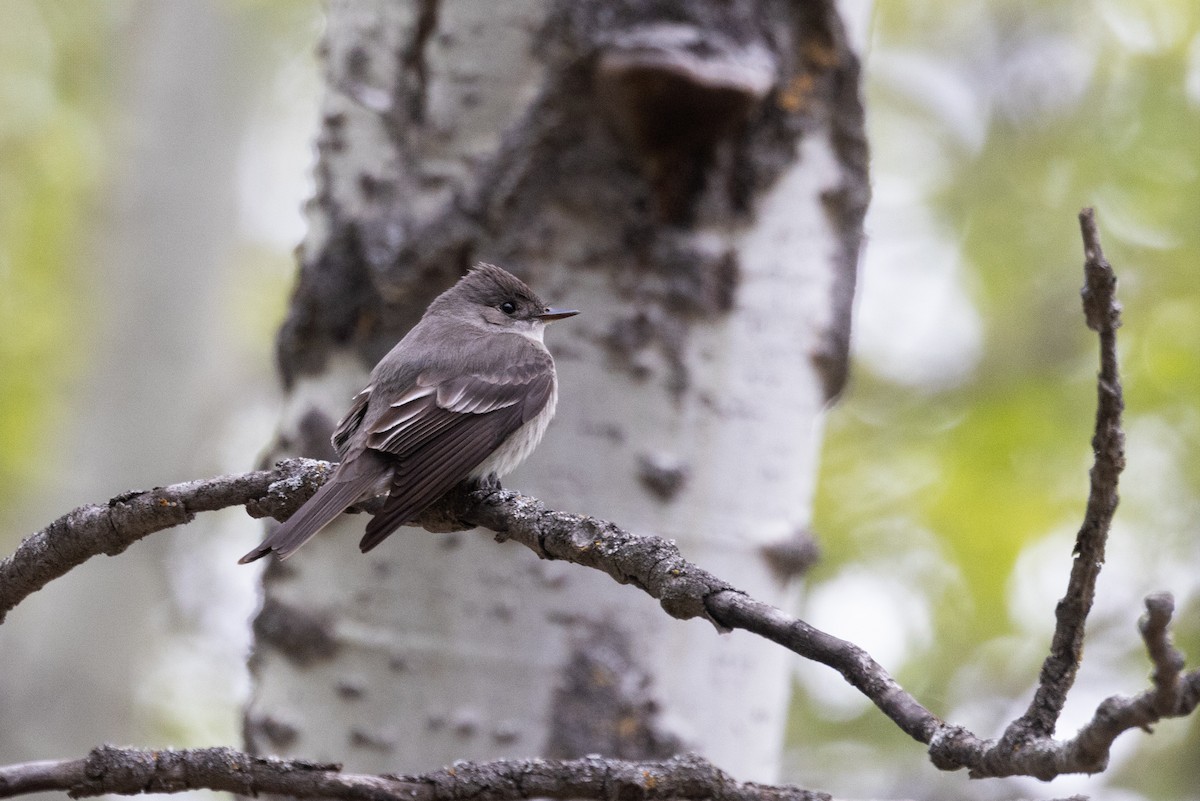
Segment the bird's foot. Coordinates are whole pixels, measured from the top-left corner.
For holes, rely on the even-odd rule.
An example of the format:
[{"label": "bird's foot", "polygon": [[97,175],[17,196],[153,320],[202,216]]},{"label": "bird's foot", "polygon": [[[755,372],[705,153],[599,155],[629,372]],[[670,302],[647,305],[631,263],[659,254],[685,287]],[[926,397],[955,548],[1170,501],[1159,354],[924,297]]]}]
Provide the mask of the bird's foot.
[{"label": "bird's foot", "polygon": [[472,507],[471,495],[477,492],[493,492],[502,489],[498,478],[492,475],[480,478],[466,479],[458,484],[437,501],[421,512],[415,523],[429,531],[440,533],[468,530],[475,527],[475,524],[464,519],[464,512]]}]

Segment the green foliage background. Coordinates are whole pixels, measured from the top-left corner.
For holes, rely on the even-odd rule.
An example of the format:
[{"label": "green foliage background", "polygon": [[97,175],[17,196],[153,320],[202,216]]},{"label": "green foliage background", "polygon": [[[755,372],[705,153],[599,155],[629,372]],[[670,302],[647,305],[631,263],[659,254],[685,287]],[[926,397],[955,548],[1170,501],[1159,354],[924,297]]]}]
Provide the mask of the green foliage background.
[{"label": "green foliage background", "polygon": [[[150,20],[162,8],[153,0],[6,0],[0,3],[0,324],[0,541],[14,546],[18,535],[9,529],[21,504],[41,483],[53,480],[36,454],[81,404],[71,394],[87,383],[95,330],[112,321],[92,296],[104,280],[90,260],[99,238],[123,236],[122,230],[108,230],[111,183],[121,171],[121,143],[145,135],[136,109],[129,107],[131,55],[155,27]],[[281,74],[298,59],[314,60],[318,0],[213,0],[215,13],[228,15],[259,48],[259,61],[238,64],[244,84],[257,87],[263,63]],[[252,349],[267,351],[284,307],[293,267],[290,252],[248,241],[236,256],[243,271],[238,285],[224,288]],[[257,104],[264,114],[280,111],[268,88],[258,91]]]},{"label": "green foliage background", "polygon": [[66,400],[58,390],[66,376],[84,355],[72,344],[86,328],[86,319],[80,319],[83,265],[78,260],[81,230],[105,168],[98,130],[110,101],[111,76],[100,51],[106,35],[119,20],[125,4],[95,0],[40,2],[13,0],[4,4],[4,22],[0,27],[0,213],[0,315],[5,331],[0,343],[0,523],[37,472],[36,446]]},{"label": "green foliage background", "polygon": [[[814,525],[828,556],[811,579],[816,588],[853,565],[872,565],[879,580],[898,580],[926,599],[931,638],[912,638],[892,670],[932,708],[956,722],[964,714],[989,725],[978,733],[992,737],[1027,701],[1049,638],[1054,599],[1065,589],[1073,533],[1083,516],[1095,400],[1096,340],[1084,325],[1078,294],[1083,256],[1076,215],[1086,205],[1096,206],[1107,256],[1118,271],[1125,323],[1118,339],[1126,391],[1128,464],[1109,565],[1134,586],[1103,583],[1086,659],[1106,661],[1083,671],[1075,714],[1085,717],[1104,694],[1139,692],[1149,671],[1135,627],[1142,594],[1170,589],[1180,602],[1178,638],[1194,663],[1200,656],[1196,577],[1200,556],[1200,10],[1194,2],[941,2],[910,0],[877,3],[867,67],[874,180],[915,186],[907,208],[874,208],[872,220],[921,208],[955,256],[966,299],[982,320],[982,348],[966,373],[924,385],[892,380],[866,355],[858,360],[853,386],[830,417]],[[1190,797],[1200,785],[1199,763],[1200,729],[1193,720],[1161,724],[1155,736],[1127,734],[1140,756],[1120,759],[1110,781],[1151,797]],[[823,700],[800,692],[794,730],[799,765],[817,769],[825,753],[830,776],[850,768],[828,744],[863,739],[916,756],[869,708],[830,713]],[[1041,564],[1057,583],[1032,611],[1015,570]],[[939,580],[904,571],[916,551],[936,554],[951,571]],[[921,315],[921,296],[894,299]],[[997,693],[989,713],[979,714],[979,697]],[[902,267],[867,258],[866,271]],[[864,297],[859,322],[877,307]],[[889,760],[878,775],[897,769]]]}]

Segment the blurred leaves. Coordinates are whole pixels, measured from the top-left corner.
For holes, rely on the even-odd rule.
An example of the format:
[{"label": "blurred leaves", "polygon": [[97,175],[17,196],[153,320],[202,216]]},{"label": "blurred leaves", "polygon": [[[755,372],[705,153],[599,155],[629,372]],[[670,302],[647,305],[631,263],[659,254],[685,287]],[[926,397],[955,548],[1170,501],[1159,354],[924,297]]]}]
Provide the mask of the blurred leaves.
[{"label": "blurred leaves", "polygon": [[0,476],[0,509],[13,509],[13,496],[28,485],[17,479],[37,473],[39,461],[33,457],[58,406],[69,401],[62,396],[63,378],[78,365],[74,343],[85,336],[87,321],[79,317],[79,220],[84,217],[105,166],[97,129],[108,100],[109,81],[102,54],[108,36],[121,21],[128,4],[103,0],[10,0],[4,4],[4,24],[0,26],[0,172],[0,314],[6,334],[0,338]]},{"label": "blurred leaves", "polygon": [[[1022,0],[903,0],[878,4],[866,72],[876,195],[857,326],[859,359],[847,398],[830,416],[814,522],[829,558],[814,580],[832,580],[846,563],[875,563],[887,579],[903,577],[904,549],[937,549],[963,583],[956,590],[915,575],[906,580],[933,597],[933,642],[914,642],[895,670],[943,714],[991,706],[979,719],[999,726],[1004,708],[1025,703],[1047,642],[1015,649],[1016,635],[1048,631],[1071,564],[1068,532],[1079,526],[1086,498],[1097,364],[1096,336],[1085,328],[1078,295],[1083,257],[1076,215],[1084,205],[1095,205],[1107,254],[1117,270],[1125,313],[1119,344],[1126,390],[1129,463],[1117,517],[1122,534],[1148,538],[1173,562],[1200,563],[1200,184],[1200,10],[1192,0],[1112,0],[1047,4]],[[944,294],[917,280],[907,295],[889,283],[886,298],[871,296],[872,271],[918,271],[928,262],[927,274],[964,288],[984,327],[982,349],[963,351],[974,366],[918,383],[894,378],[923,373],[895,362],[906,352],[901,343],[923,328]],[[1127,605],[1117,631],[1138,682],[1147,670],[1134,629],[1140,592],[1168,588],[1193,609],[1200,587],[1157,584],[1180,573],[1163,563],[1135,587],[1100,586]],[[1049,597],[1014,603],[1015,571],[1023,554],[1052,537],[1063,537],[1053,568],[1063,577]],[[1165,427],[1174,435],[1169,448],[1140,433]],[[1200,661],[1200,638],[1185,629],[1180,642]],[[886,333],[872,332],[874,310],[892,324]],[[1166,780],[1156,791],[1165,798],[1186,786]],[[861,735],[850,721],[822,733]],[[876,541],[881,519],[888,521],[889,541]],[[1037,607],[1045,622],[1015,618]],[[951,325],[944,336],[952,348],[962,335]],[[956,266],[945,270],[945,249],[954,248]],[[1136,692],[1137,683],[1098,691]],[[885,260],[903,251],[903,265]]]},{"label": "blurred leaves", "polygon": [[[20,496],[49,478],[37,450],[57,442],[54,429],[67,420],[89,418],[80,398],[69,396],[88,384],[94,333],[114,325],[96,290],[107,279],[94,271],[98,238],[127,236],[111,222],[119,217],[112,186],[129,167],[124,162],[145,136],[144,122],[128,101],[141,77],[136,74],[140,49],[149,45],[163,14],[159,3],[142,0],[5,0],[0,28],[0,264],[0,317],[6,334],[0,338],[0,522],[11,516]],[[291,85],[311,71],[318,13],[314,0],[217,0],[220,7],[265,55],[258,63],[269,64],[280,88],[262,92],[257,139],[247,144],[245,162],[254,168],[272,158],[297,172],[295,183],[305,186],[301,168],[287,160],[294,150],[278,144],[283,128],[304,139],[303,152],[309,149],[312,90]],[[293,229],[298,223],[295,197],[269,194],[280,182],[260,167],[251,180],[258,196],[247,205],[259,215],[253,220],[239,219],[249,243],[237,253],[243,274],[227,288],[232,320],[245,335],[236,340],[261,351],[281,314],[294,264],[287,252],[299,234],[281,248],[263,240],[261,229],[290,211]],[[238,55],[232,52],[220,55],[230,65]],[[238,78],[244,84],[254,77],[247,71]]]}]

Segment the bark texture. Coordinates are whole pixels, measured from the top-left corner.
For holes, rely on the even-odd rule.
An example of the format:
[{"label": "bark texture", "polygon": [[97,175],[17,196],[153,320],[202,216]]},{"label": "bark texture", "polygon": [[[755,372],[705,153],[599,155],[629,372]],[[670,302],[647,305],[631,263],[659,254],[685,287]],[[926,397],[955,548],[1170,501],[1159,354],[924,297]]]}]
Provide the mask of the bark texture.
[{"label": "bark texture", "polygon": [[[518,273],[551,302],[584,310],[547,335],[561,374],[559,413],[537,454],[507,482],[560,507],[621,521],[633,530],[677,539],[690,559],[720,566],[732,583],[775,605],[786,601],[786,579],[769,556],[806,530],[823,407],[843,386],[851,300],[867,187],[857,65],[832,4],[688,2],[426,3],[332,2],[324,50],[327,77],[316,194],[291,311],[279,339],[279,366],[290,395],[275,455],[328,456],[327,434],[370,367],[418,317],[426,304],[476,260],[494,261]],[[354,770],[418,770],[456,760],[553,753],[564,758],[598,752],[642,759],[695,749],[743,779],[770,780],[775,773],[787,699],[786,660],[766,643],[712,637],[703,621],[671,621],[652,603],[591,576],[460,534],[402,533],[364,557],[354,548],[364,519],[347,515],[287,564],[268,567],[254,659],[256,690],[245,720],[251,749],[343,761]]]}]

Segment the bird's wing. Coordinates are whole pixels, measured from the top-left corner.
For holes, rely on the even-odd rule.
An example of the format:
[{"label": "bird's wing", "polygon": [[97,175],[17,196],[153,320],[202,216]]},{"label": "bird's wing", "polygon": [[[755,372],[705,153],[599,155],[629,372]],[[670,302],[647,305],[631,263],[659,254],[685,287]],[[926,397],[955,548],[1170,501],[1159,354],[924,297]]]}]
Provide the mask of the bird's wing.
[{"label": "bird's wing", "polygon": [[385,413],[372,420],[365,441],[365,447],[393,455],[393,480],[387,503],[369,523],[359,548],[367,552],[401,525],[412,520],[425,508],[465,478],[512,434],[541,411],[554,391],[553,361],[546,351],[530,348],[519,361],[506,364],[502,369],[455,375],[429,370],[419,374],[412,388],[391,404]]},{"label": "bird's wing", "polygon": [[341,420],[332,435],[331,441],[340,459],[344,458],[351,438],[355,434],[362,423],[367,411],[371,393],[374,387],[370,385],[354,396],[351,407]]}]

